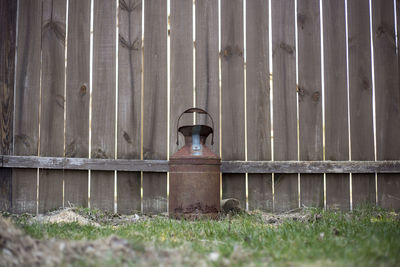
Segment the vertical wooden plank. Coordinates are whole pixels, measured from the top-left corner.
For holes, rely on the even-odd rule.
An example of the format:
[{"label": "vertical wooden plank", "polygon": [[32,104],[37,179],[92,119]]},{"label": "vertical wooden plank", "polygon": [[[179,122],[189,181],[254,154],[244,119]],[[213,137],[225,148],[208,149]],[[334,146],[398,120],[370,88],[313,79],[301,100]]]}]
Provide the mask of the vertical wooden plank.
[{"label": "vertical wooden plank", "polygon": [[[322,136],[323,134],[322,127],[322,95],[321,72],[320,21],[320,8],[318,0],[299,0],[297,13],[298,31],[298,74],[299,82],[298,86],[299,106],[299,131],[300,153],[300,160],[323,160]],[[323,176],[319,174],[301,174],[301,178],[300,190],[301,194],[300,199],[302,205],[323,207],[324,203],[323,180]]]},{"label": "vertical wooden plank", "polygon": [[[372,109],[372,83],[371,66],[370,43],[369,16],[369,4],[368,0],[353,0],[348,2],[348,38],[349,82],[349,86],[351,147],[351,160],[374,160],[373,116]],[[375,203],[375,174],[352,174],[352,194],[353,208],[366,202]]]},{"label": "vertical wooden plank", "polygon": [[[93,79],[92,102],[92,123],[91,158],[114,158],[115,148],[115,99],[116,95],[115,84],[116,55],[115,51],[116,39],[116,2],[107,0],[94,1],[93,52]],[[114,172],[100,171],[91,171],[90,194],[90,204],[92,208],[97,208],[112,211],[114,208]]]},{"label": "vertical wooden plank", "polygon": [[[89,143],[89,112],[90,90],[89,86],[90,72],[90,0],[70,0],[68,10],[68,34],[67,57],[66,86],[66,117],[65,140],[65,156],[70,157],[87,158],[89,151],[88,147]],[[88,203],[88,171],[71,171],[64,171],[64,201],[66,206],[71,204],[86,207]]]},{"label": "vertical wooden plank", "polygon": [[[14,155],[38,155],[39,127],[39,98],[40,94],[41,38],[42,4],[41,0],[33,1],[20,1],[18,7],[18,46],[16,76],[15,105],[14,114],[15,114],[14,137]],[[23,170],[16,168],[13,172],[12,212],[21,213],[25,212],[36,213],[37,187],[37,169],[31,169]]]},{"label": "vertical wooden plank", "polygon": [[[325,159],[334,161],[337,160],[349,160],[348,111],[347,87],[346,42],[345,0],[339,1],[322,1],[323,5],[324,61],[325,93]],[[347,210],[350,208],[350,181],[349,174],[326,174],[326,204],[328,208]]]},{"label": "vertical wooden plank", "polygon": [[[380,1],[372,0],[372,31],[374,50],[375,82],[376,124],[377,156],[377,160],[396,160],[400,159],[400,144],[399,140],[400,132],[400,95],[398,62],[398,58],[396,54],[396,42],[394,12],[394,1]],[[378,202],[382,207],[390,209],[400,210],[400,174],[378,174]]]},{"label": "vertical wooden plank", "polygon": [[[65,67],[66,5],[66,0],[43,0],[42,29],[42,74],[41,97],[40,136],[40,156],[64,156],[64,101]],[[63,172],[58,170],[39,170],[39,213],[43,213],[63,206]]]},{"label": "vertical wooden plank", "polygon": [[[144,24],[144,64],[143,127],[143,155],[144,159],[167,159],[167,71],[167,1],[161,0],[145,1],[144,12]],[[143,173],[143,212],[163,212],[167,210],[167,175],[164,173]]]},{"label": "vertical wooden plank", "polygon": [[[121,0],[119,7],[119,37],[118,60],[118,100],[117,157],[125,159],[140,159],[141,147],[140,123],[141,113],[141,94],[142,42],[142,5],[141,1],[135,0]],[[117,172],[117,208],[119,213],[129,214],[135,211],[140,211],[141,205],[140,186],[141,188],[140,172]]]},{"label": "vertical wooden plank", "polygon": [[[222,110],[222,160],[243,160],[245,159],[244,98],[244,79],[243,70],[244,66],[243,45],[243,0],[237,0],[231,1],[225,0],[221,0],[221,54],[222,100],[221,106]],[[245,207],[246,199],[246,195],[245,174],[224,174],[222,184],[223,198],[233,197],[239,199],[243,207]]]},{"label": "vertical wooden plank", "polygon": [[0,168],[0,211],[10,211],[12,206],[12,169],[8,168]]},{"label": "vertical wooden plank", "polygon": [[[258,0],[246,1],[246,74],[247,104],[247,140],[248,160],[271,160],[271,132],[270,109],[269,44],[268,1]],[[248,174],[248,193],[249,209],[272,210],[273,206],[272,199],[272,174]]]},{"label": "vertical wooden plank", "polygon": [[[0,0],[0,23],[1,27],[0,36],[0,126],[0,155],[13,155],[13,128],[14,106],[14,85],[15,65],[16,31],[17,2],[15,1]],[[11,209],[12,201],[12,169],[6,168],[0,168],[0,211],[8,211]]]},{"label": "vertical wooden plank", "polygon": [[[196,106],[205,109],[212,117],[214,121],[214,145],[211,147],[211,138],[208,138],[207,145],[211,148],[213,152],[219,155],[219,135],[220,137],[219,128],[220,119],[219,114],[219,82],[218,41],[218,2],[213,0],[196,1],[196,62],[195,73],[196,81]],[[197,118],[197,123],[202,124],[211,125],[211,122],[208,116],[198,115]]]},{"label": "vertical wooden plank", "polygon": [[[171,0],[170,35],[170,51],[171,55],[170,60],[171,71],[170,76],[171,81],[170,92],[170,141],[170,155],[174,154],[179,149],[176,144],[177,130],[177,122],[178,118],[183,111],[193,106],[193,25],[192,21],[193,17],[192,11],[193,2],[184,0]],[[184,115],[180,121],[180,125],[189,125],[193,124],[193,116],[189,115]],[[184,143],[184,137],[179,133],[179,144],[181,148]]]},{"label": "vertical wooden plank", "polygon": [[13,139],[12,132],[13,134],[14,90],[15,58],[16,40],[16,28],[17,6],[17,2],[14,1],[0,0],[0,23],[1,27],[0,38],[0,111],[0,154],[5,155],[9,155],[13,153]]},{"label": "vertical wooden plank", "polygon": [[[295,8],[294,1],[289,1],[273,0],[271,8],[272,20],[272,42],[273,72],[273,117],[274,139],[274,160],[297,160],[297,114],[296,81],[296,60],[295,27]],[[298,174],[274,174],[274,207],[275,211],[281,211],[290,210],[298,207]]]}]

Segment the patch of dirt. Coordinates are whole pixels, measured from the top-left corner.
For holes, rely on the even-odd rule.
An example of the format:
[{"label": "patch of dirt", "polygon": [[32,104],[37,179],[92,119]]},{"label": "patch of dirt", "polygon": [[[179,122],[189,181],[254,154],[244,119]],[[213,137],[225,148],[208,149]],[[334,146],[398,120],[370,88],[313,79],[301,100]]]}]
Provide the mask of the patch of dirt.
[{"label": "patch of dirt", "polygon": [[274,213],[260,212],[261,211],[250,212],[250,214],[254,213],[257,214],[257,213],[261,214],[262,219],[263,223],[273,225],[279,225],[285,222],[286,221],[293,221],[308,222],[312,220],[317,220],[321,218],[314,218],[309,210],[300,208],[287,212],[278,214]]},{"label": "patch of dirt", "polygon": [[[132,265],[147,266],[172,265],[178,266],[187,265],[205,266],[219,260],[221,256],[214,253],[207,257],[194,253],[187,253],[188,248],[183,247],[171,249],[163,249],[141,244],[135,244],[119,237],[115,236],[93,241],[78,241],[47,239],[37,240],[25,234],[13,225],[10,220],[0,215],[0,266],[45,266],[83,264],[87,266],[117,266]],[[116,227],[145,220],[168,216],[166,214],[156,215],[144,215],[140,214],[122,215],[97,211],[72,208],[58,210],[42,215],[34,216],[25,214],[21,215],[7,214],[11,219],[24,218],[27,223],[70,223],[75,222],[82,225],[92,225],[99,228],[105,225],[112,225]],[[308,222],[318,220],[318,214],[313,215],[307,210],[298,209],[287,213],[277,214],[253,211],[247,213],[260,216],[263,223],[273,226],[277,226],[288,220]],[[219,219],[225,219],[226,215]]]},{"label": "patch of dirt", "polygon": [[89,241],[68,241],[49,239],[51,240],[36,240],[24,234],[18,229],[8,220],[0,216],[0,266],[52,266],[61,264],[78,262],[82,260],[89,262],[110,256],[128,261],[132,261],[137,253],[132,244],[125,240],[115,236],[103,240]]},{"label": "patch of dirt", "polygon": [[[131,266],[132,264],[140,266],[158,266],[162,263],[167,266],[169,265],[180,266],[189,264],[195,262],[195,266],[206,266],[205,262],[200,256],[190,255],[184,252],[185,248],[169,249],[163,249],[152,247],[145,247],[140,244],[133,244],[124,239],[114,236],[93,241],[74,241],[56,240],[52,239],[48,240],[37,240],[26,235],[12,224],[10,220],[3,218],[0,214],[0,266],[56,266],[60,265],[65,266],[75,265],[94,266]],[[192,257],[198,257],[195,261]]]},{"label": "patch of dirt", "polygon": [[71,223],[75,222],[81,225],[91,225],[95,226],[100,227],[100,224],[96,222],[84,217],[76,212],[70,208],[66,208],[68,209],[59,210],[49,213],[45,215],[39,215],[35,217],[32,217],[31,221],[41,223]]}]

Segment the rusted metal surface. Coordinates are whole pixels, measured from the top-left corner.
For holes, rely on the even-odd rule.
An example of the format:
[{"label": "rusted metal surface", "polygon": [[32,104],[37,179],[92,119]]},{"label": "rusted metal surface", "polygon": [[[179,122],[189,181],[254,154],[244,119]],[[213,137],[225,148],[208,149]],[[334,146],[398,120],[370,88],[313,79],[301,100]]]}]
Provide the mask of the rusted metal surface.
[{"label": "rusted metal surface", "polygon": [[[170,176],[169,181],[170,194],[169,199],[169,216],[172,218],[198,219],[205,218],[217,218],[220,211],[220,158],[209,149],[205,144],[207,137],[214,132],[211,127],[204,125],[193,125],[178,127],[178,131],[184,135],[185,139],[185,145],[170,158],[169,165]],[[180,118],[183,114],[197,112],[201,114],[207,114],[205,111],[193,108],[186,111],[179,117]]]}]

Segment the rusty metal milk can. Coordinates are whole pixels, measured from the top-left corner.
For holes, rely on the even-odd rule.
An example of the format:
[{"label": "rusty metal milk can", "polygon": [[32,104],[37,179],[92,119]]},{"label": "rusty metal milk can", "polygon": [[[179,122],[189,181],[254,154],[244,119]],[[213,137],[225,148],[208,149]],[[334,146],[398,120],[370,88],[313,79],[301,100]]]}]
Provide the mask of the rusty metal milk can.
[{"label": "rusty metal milk can", "polygon": [[[198,108],[190,108],[182,113],[179,117],[177,125],[177,134],[182,133],[185,139],[185,145],[178,151],[170,157],[169,166],[169,216],[173,218],[198,219],[199,218],[216,218],[220,211],[220,158],[209,149],[205,144],[207,137],[212,133],[212,146],[214,137],[213,130],[214,126],[212,118],[206,111]],[[182,116],[187,113],[195,113],[208,115],[212,123],[212,127],[204,125],[189,125],[179,127],[179,121]],[[177,135],[177,145],[179,144]]]}]

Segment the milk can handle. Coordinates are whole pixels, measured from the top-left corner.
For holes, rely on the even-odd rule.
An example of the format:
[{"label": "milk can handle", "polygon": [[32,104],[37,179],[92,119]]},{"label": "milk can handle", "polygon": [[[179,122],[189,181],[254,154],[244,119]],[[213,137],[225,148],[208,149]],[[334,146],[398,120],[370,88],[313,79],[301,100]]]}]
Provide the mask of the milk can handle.
[{"label": "milk can handle", "polygon": [[212,133],[211,131],[212,136],[211,145],[215,144],[214,143],[214,123],[212,118],[211,115],[204,110],[199,108],[190,108],[186,110],[179,116],[177,124],[177,140],[176,144],[179,145],[179,138],[178,134],[179,130],[179,122],[182,116],[186,113],[193,113],[195,112],[201,114],[205,114],[209,116],[211,120],[212,124]]}]

